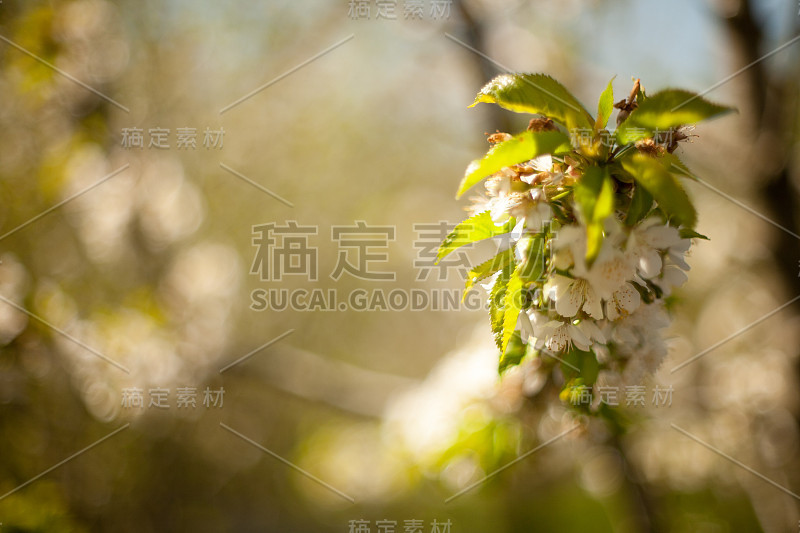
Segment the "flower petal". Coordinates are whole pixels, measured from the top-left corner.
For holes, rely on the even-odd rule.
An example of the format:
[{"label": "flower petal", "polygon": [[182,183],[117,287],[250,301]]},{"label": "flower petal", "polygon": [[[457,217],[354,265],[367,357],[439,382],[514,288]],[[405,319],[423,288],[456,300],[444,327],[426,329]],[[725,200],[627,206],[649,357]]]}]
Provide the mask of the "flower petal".
[{"label": "flower petal", "polygon": [[615,301],[611,300],[606,302],[606,316],[608,320],[615,321],[620,317],[619,309]]},{"label": "flower petal", "polygon": [[585,301],[582,308],[588,315],[597,320],[601,320],[603,317],[603,309],[601,299],[593,288],[587,284],[585,291]]},{"label": "flower petal", "polygon": [[556,289],[556,299],[555,303],[556,311],[561,315],[565,317],[574,317],[577,313],[583,303],[584,295],[585,281],[575,279],[566,286],[566,290],[563,289],[560,295]]},{"label": "flower petal", "polygon": [[658,251],[652,248],[640,247],[639,252],[638,265],[637,265],[643,277],[649,279],[654,277],[661,273],[662,265],[662,261],[661,256]]},{"label": "flower petal", "polygon": [[639,292],[629,283],[625,283],[618,291],[616,291],[613,297],[621,311],[624,310],[626,314],[629,314],[636,310],[641,304],[641,297]]},{"label": "flower petal", "polygon": [[555,330],[545,341],[545,346],[550,350],[554,352],[559,352],[565,349],[569,342],[569,337],[565,325],[562,324],[562,326]]},{"label": "flower petal", "polygon": [[591,346],[591,340],[580,328],[570,323],[567,327],[571,340],[575,346],[584,351],[588,351]]}]

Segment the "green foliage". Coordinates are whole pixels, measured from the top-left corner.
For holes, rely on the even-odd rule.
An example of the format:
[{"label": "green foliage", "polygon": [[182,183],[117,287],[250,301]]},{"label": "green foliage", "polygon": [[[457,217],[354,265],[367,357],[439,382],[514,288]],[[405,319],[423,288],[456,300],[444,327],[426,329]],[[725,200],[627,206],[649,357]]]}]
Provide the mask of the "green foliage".
[{"label": "green foliage", "polygon": [[472,268],[468,274],[465,284],[465,293],[478,282],[484,279],[510,264],[514,261],[514,248],[512,247],[501,252],[492,258]]},{"label": "green foliage", "polygon": [[524,162],[544,154],[559,154],[569,152],[571,148],[569,136],[557,131],[537,132],[526,131],[506,141],[499,143],[492,147],[482,159],[473,161],[468,167],[457,193],[458,198],[484,178],[507,167]]},{"label": "green foliage", "polygon": [[509,110],[522,113],[541,114],[552,119],[570,129],[577,128],[591,128],[595,122],[589,113],[575,97],[561,84],[549,76],[542,74],[504,74],[495,78],[483,87],[477,96],[472,106],[480,102],[495,103]]},{"label": "green foliage", "polygon": [[518,455],[517,447],[520,440],[520,431],[519,422],[514,420],[504,420],[500,418],[483,416],[475,410],[465,409],[462,413],[458,433],[454,440],[453,445],[438,457],[437,467],[443,469],[453,461],[465,457],[479,460],[481,468],[486,471],[492,471],[511,460]]},{"label": "green foliage", "polygon": [[519,332],[515,331],[512,336],[505,351],[501,353],[499,361],[498,372],[502,374],[506,370],[514,366],[518,365],[532,347],[530,343],[524,343]]},{"label": "green foliage", "polygon": [[580,379],[581,385],[590,386],[596,382],[600,367],[598,362],[595,356],[592,352],[580,350],[576,348],[572,348],[563,355],[561,366],[562,372],[567,379]]},{"label": "green foliage", "polygon": [[501,353],[505,353],[511,339],[514,334],[518,320],[519,315],[523,307],[525,300],[525,293],[524,291],[525,283],[521,275],[521,271],[524,265],[520,264],[515,269],[511,275],[506,288],[506,293],[504,301],[505,307],[505,311],[503,316],[501,349]]},{"label": "green foliage", "polygon": [[693,228],[697,219],[697,214],[688,196],[678,181],[658,160],[644,154],[635,154],[622,160],[622,167],[633,176],[637,183],[646,189],[652,196],[666,215],[680,225]]},{"label": "green foliage", "polygon": [[523,238],[527,240],[527,255],[520,269],[520,277],[527,282],[533,282],[541,280],[545,269],[545,241],[544,234],[526,234]]},{"label": "green foliage", "polygon": [[666,153],[658,155],[657,160],[669,171],[679,175],[691,178],[692,180],[696,180],[696,179],[690,169],[682,162],[678,156],[672,153]]},{"label": "green foliage", "polygon": [[692,124],[724,114],[734,110],[732,108],[712,103],[691,92],[683,90],[665,90],[644,98],[617,131],[617,138],[620,143],[627,144],[653,135],[656,130],[663,132],[683,125]]},{"label": "green foliage", "polygon": [[490,291],[489,298],[489,307],[490,319],[495,342],[502,354],[504,351],[503,335],[504,333],[504,318],[506,310],[506,300],[507,286],[512,274],[516,268],[516,264],[512,261],[501,270]]},{"label": "green foliage", "polygon": [[693,230],[688,228],[680,228],[679,233],[680,237],[686,239],[691,239],[695,238],[705,240],[710,240],[708,237]]},{"label": "green foliage", "polygon": [[587,247],[586,260],[591,263],[596,257],[600,250],[603,239],[603,224],[606,219],[613,214],[615,202],[613,182],[605,167],[590,166],[575,187],[574,196],[576,202],[587,227]]},{"label": "green foliage", "polygon": [[625,220],[626,225],[631,227],[643,220],[650,211],[653,204],[653,197],[642,185],[635,185],[633,194]]},{"label": "green foliage", "polygon": [[501,225],[496,225],[492,219],[490,212],[486,211],[474,216],[458,224],[446,238],[440,246],[437,255],[437,262],[458,248],[471,243],[507,233],[513,229],[514,223],[512,219]]},{"label": "green foliage", "polygon": [[[470,163],[457,191],[458,197],[485,178],[501,172],[511,183],[510,191],[487,187],[490,201],[513,202],[514,213],[525,225],[515,244],[469,270],[465,286],[467,291],[481,280],[494,276],[489,289],[489,315],[494,338],[500,354],[498,368],[500,373],[537,354],[532,342],[518,327],[519,314],[533,306],[542,320],[536,326],[560,346],[561,365],[551,364],[551,368],[559,367],[566,382],[562,387],[562,398],[594,383],[602,367],[593,350],[579,350],[574,343],[593,345],[587,331],[601,332],[596,323],[581,323],[594,317],[583,303],[572,317],[548,314],[544,295],[554,274],[573,278],[573,272],[558,270],[547,258],[555,235],[563,225],[586,228],[586,266],[591,269],[607,237],[606,231],[623,232],[622,240],[635,226],[656,212],[665,222],[678,227],[682,238],[707,238],[693,230],[698,215],[678,178],[694,176],[674,152],[678,142],[688,139],[686,131],[678,128],[727,113],[732,110],[683,90],[666,90],[647,96],[637,79],[631,95],[620,108],[624,120],[609,144],[604,142],[614,106],[613,77],[600,96],[595,119],[563,85],[543,74],[503,74],[481,88],[472,106],[485,101],[515,112],[542,115],[557,125],[553,130],[549,121],[532,122],[530,129],[491,147],[484,157]],[[512,231],[515,220],[500,226],[494,224],[487,210],[459,224],[440,246],[439,260],[462,245]],[[523,181],[522,167],[544,153],[553,155],[553,166]],[[637,288],[644,303],[662,297],[661,289],[653,284]],[[562,130],[581,131],[581,136],[568,135]],[[587,129],[591,138],[582,137]]]},{"label": "green foliage", "polygon": [[605,90],[601,94],[598,104],[598,112],[594,127],[595,131],[605,128],[613,111],[613,83],[614,77],[609,82]]}]

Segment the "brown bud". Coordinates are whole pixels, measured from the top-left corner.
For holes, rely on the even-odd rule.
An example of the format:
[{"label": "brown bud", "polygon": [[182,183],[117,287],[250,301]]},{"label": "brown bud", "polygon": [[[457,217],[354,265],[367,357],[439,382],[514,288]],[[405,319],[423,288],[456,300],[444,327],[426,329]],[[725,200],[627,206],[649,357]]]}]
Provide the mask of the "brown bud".
[{"label": "brown bud", "polygon": [[553,131],[557,129],[554,123],[551,119],[547,118],[534,118],[530,120],[527,130],[534,132]]},{"label": "brown bud", "polygon": [[651,156],[658,156],[663,155],[665,151],[665,147],[657,142],[652,138],[645,138],[647,139],[642,139],[635,142],[635,147],[641,152]]},{"label": "brown bud", "polygon": [[492,134],[487,134],[487,141],[492,144],[496,144],[511,139],[512,137],[510,134],[497,131],[496,133]]},{"label": "brown bud", "polygon": [[616,120],[618,126],[627,119],[631,112],[638,107],[637,97],[640,89],[641,88],[640,79],[634,79],[634,85],[627,99],[628,100],[621,100],[613,105],[613,107],[620,110]]}]

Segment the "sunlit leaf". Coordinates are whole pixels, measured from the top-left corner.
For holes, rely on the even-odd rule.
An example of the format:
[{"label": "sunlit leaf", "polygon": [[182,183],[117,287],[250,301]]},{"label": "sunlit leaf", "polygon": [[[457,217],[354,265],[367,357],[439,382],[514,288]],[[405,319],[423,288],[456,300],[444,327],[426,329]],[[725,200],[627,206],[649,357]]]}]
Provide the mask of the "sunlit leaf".
[{"label": "sunlit leaf", "polygon": [[620,143],[625,144],[644,138],[652,136],[656,130],[663,132],[679,126],[693,124],[733,111],[733,108],[715,104],[689,91],[672,89],[658,92],[644,99],[617,131],[617,137]]},{"label": "sunlit leaf", "polygon": [[437,262],[455,250],[463,246],[471,243],[507,233],[513,229],[514,225],[514,219],[512,218],[505,223],[497,226],[492,219],[489,211],[485,211],[467,219],[458,224],[453,230],[444,240],[440,246],[437,255]]},{"label": "sunlit leaf", "polygon": [[501,353],[505,353],[509,343],[515,331],[521,309],[522,310],[525,298],[524,281],[521,275],[522,265],[517,265],[508,282],[504,301],[505,305],[505,310],[503,318],[503,324]]},{"label": "sunlit leaf", "polygon": [[675,153],[665,153],[657,157],[657,158],[668,171],[688,177],[696,181],[696,178],[692,172]]},{"label": "sunlit leaf", "polygon": [[526,354],[527,349],[527,345],[523,342],[519,331],[514,331],[505,351],[501,353],[498,366],[498,372],[501,373],[511,367],[519,364]]},{"label": "sunlit leaf", "polygon": [[522,113],[541,114],[565,126],[569,129],[578,128],[592,128],[594,122],[590,114],[574,96],[561,84],[549,76],[542,74],[502,74],[491,81],[480,90],[472,106],[482,102],[495,103],[509,110]]},{"label": "sunlit leaf", "polygon": [[571,148],[569,137],[563,133],[556,131],[536,132],[526,131],[506,141],[499,143],[492,147],[482,159],[473,161],[468,167],[457,192],[458,198],[473,186],[488,176],[497,172],[506,167],[524,162],[544,154],[559,154],[569,152]]},{"label": "sunlit leaf", "polygon": [[681,225],[691,228],[696,224],[697,214],[688,196],[676,178],[657,160],[644,154],[636,154],[625,158],[621,162],[623,168],[631,174],[637,182],[651,194],[661,209],[671,218]]},{"label": "sunlit leaf", "polygon": [[602,244],[604,222],[614,211],[615,203],[613,182],[605,167],[589,166],[577,183],[574,190],[574,197],[587,227],[587,249],[586,260],[590,263],[596,258]]},{"label": "sunlit leaf", "polygon": [[514,248],[512,247],[499,253],[492,258],[472,268],[468,273],[465,285],[465,293],[478,282],[492,275],[499,270],[505,267],[509,264],[514,261]]},{"label": "sunlit leaf", "polygon": [[605,90],[601,94],[598,104],[598,108],[597,117],[595,123],[595,130],[600,130],[606,127],[611,115],[613,111],[613,78],[609,82]]},{"label": "sunlit leaf", "polygon": [[613,184],[606,167],[590,166],[585,169],[584,174],[576,184],[574,191],[574,197],[586,221],[599,222],[603,221],[614,212],[614,193]]},{"label": "sunlit leaf", "polygon": [[507,285],[516,267],[515,263],[512,261],[503,268],[492,286],[489,296],[489,308],[490,318],[494,339],[498,348],[503,352],[503,342],[504,320],[506,305],[505,299],[507,292]]},{"label": "sunlit leaf", "polygon": [[527,248],[525,260],[520,270],[520,275],[523,280],[530,282],[540,281],[544,273],[545,266],[545,242],[543,234],[539,233],[533,235],[529,234],[522,237],[527,241],[525,244]]}]

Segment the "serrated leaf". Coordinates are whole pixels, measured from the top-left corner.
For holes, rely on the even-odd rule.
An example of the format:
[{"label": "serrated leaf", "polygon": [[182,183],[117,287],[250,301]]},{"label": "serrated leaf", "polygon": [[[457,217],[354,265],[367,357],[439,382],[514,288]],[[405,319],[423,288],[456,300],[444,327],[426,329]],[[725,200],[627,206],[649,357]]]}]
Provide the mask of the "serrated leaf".
[{"label": "serrated leaf", "polygon": [[569,152],[571,148],[569,137],[563,133],[556,131],[536,132],[526,131],[506,141],[494,145],[482,159],[472,161],[468,167],[457,192],[457,198],[483,179],[497,172],[506,167],[524,162],[544,154],[559,154]]},{"label": "serrated leaf", "polygon": [[644,218],[650,211],[653,201],[652,195],[641,185],[635,185],[633,194],[626,218],[625,223],[627,226],[632,227]]},{"label": "serrated leaf", "polygon": [[520,333],[516,330],[512,336],[505,351],[500,356],[498,364],[498,373],[502,373],[510,367],[518,365],[526,354],[526,344],[523,343]]},{"label": "serrated leaf", "polygon": [[452,232],[447,235],[438,249],[436,263],[455,250],[463,246],[471,243],[507,233],[513,229],[515,222],[513,218],[501,225],[496,225],[492,219],[489,211],[485,211],[467,219],[456,225]]},{"label": "serrated leaf", "polygon": [[613,111],[613,83],[614,77],[609,82],[607,87],[601,94],[599,99],[597,117],[595,123],[595,130],[598,131],[606,127],[611,115]]},{"label": "serrated leaf", "polygon": [[617,138],[621,144],[627,144],[643,138],[652,136],[656,130],[664,132],[675,127],[692,124],[718,116],[734,110],[732,108],[713,103],[691,92],[683,90],[670,89],[658,92],[640,101],[638,108],[633,111],[628,118],[617,130]]},{"label": "serrated leaf", "polygon": [[505,267],[514,261],[515,256],[513,246],[499,253],[492,258],[474,267],[469,272],[465,284],[465,293],[478,282],[492,275],[499,270]]},{"label": "serrated leaf", "polygon": [[542,74],[503,74],[496,77],[482,88],[471,107],[481,102],[496,103],[502,107],[516,112],[536,114],[541,114],[565,126],[569,129],[580,128],[591,128],[594,122],[591,116],[578,100],[561,84],[549,76]]},{"label": "serrated leaf", "polygon": [[657,157],[659,160],[668,171],[688,177],[693,180],[697,179],[692,172],[675,153],[665,153]]},{"label": "serrated leaf", "polygon": [[576,184],[574,191],[574,197],[587,227],[587,247],[586,260],[590,263],[596,258],[600,250],[603,240],[604,220],[614,213],[615,200],[613,183],[606,167],[589,166]]},{"label": "serrated leaf", "polygon": [[631,174],[637,182],[649,192],[662,210],[679,224],[691,229],[696,224],[697,214],[688,196],[676,178],[659,162],[653,158],[640,153],[624,158],[621,162],[623,168]]},{"label": "serrated leaf", "polygon": [[505,299],[508,282],[515,268],[515,263],[512,261],[501,270],[490,291],[489,297],[489,306],[490,320],[494,339],[497,346],[502,352],[503,346],[503,329],[505,310]]},{"label": "serrated leaf", "polygon": [[501,353],[505,353],[509,342],[516,329],[519,315],[523,307],[525,295],[524,292],[524,282],[521,273],[522,265],[518,265],[515,269],[510,278],[507,285],[504,301],[505,312],[503,318],[503,324]]},{"label": "serrated leaf", "polygon": [[525,281],[530,282],[540,281],[544,273],[545,265],[545,242],[543,234],[539,233],[534,235],[527,235],[522,238],[528,239],[525,259],[521,266],[520,275]]}]

